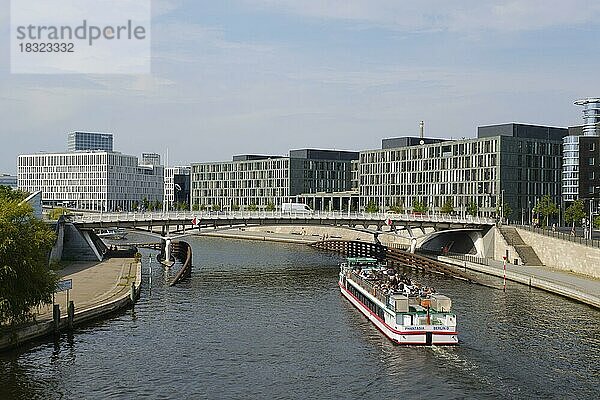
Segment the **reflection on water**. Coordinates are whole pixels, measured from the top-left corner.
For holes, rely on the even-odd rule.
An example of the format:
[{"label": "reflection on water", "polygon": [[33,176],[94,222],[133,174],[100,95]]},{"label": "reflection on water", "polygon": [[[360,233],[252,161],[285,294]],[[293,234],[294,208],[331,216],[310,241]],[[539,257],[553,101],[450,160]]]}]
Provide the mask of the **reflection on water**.
[{"label": "reflection on water", "polygon": [[[25,352],[0,358],[0,399],[93,398],[252,398],[257,397],[280,398],[412,398],[443,397],[448,399],[513,397],[522,398],[596,398],[600,359],[600,313],[588,307],[527,287],[510,284],[506,293],[431,274],[410,272],[417,279],[452,297],[454,309],[459,318],[460,346],[427,348],[394,346],[340,295],[337,287],[338,257],[302,246],[193,237],[194,265],[193,279],[177,287],[167,287],[168,274],[154,261],[152,267],[152,291],[144,290],[135,310],[129,310],[112,319],[81,329],[71,336],[62,336],[58,341],[33,345]],[[149,283],[146,252],[144,272],[145,284]]]}]

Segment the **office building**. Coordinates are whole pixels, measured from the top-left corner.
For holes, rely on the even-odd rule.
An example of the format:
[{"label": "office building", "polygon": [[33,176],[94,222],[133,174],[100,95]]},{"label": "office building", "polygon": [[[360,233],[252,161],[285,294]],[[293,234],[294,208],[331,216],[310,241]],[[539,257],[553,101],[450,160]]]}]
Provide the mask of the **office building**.
[{"label": "office building", "polygon": [[161,164],[161,157],[159,154],[153,153],[143,153],[142,152],[140,165],[153,166],[160,166]]},{"label": "office building", "polygon": [[192,203],[201,206],[216,206],[226,209],[255,205],[260,208],[264,208],[271,203],[276,206],[296,199],[300,194],[323,192],[336,192],[350,190],[352,183],[351,161],[358,159],[358,153],[345,151],[309,149],[291,150],[288,157],[278,156],[250,155],[233,156],[233,161],[192,164]]},{"label": "office building", "polygon": [[190,201],[191,175],[191,168],[186,166],[177,166],[173,167],[165,167],[164,178],[164,196],[165,210],[185,209],[189,210]]},{"label": "office building", "polygon": [[109,133],[86,132],[76,131],[68,134],[67,149],[69,152],[82,151],[89,151],[100,150],[109,152],[113,151],[113,135]]},{"label": "office building", "polygon": [[381,149],[360,152],[359,176],[360,206],[361,210],[372,202],[382,210],[387,210],[394,206],[400,206],[407,210],[412,210],[415,201],[423,202],[431,211],[439,211],[448,200],[457,212],[464,212],[470,202],[478,205],[479,215],[492,217],[497,215],[502,197],[512,211],[510,218],[528,220],[532,209],[543,195],[550,194],[555,201],[560,202],[561,143],[566,134],[568,129],[512,123],[479,127],[477,138],[456,140],[438,140],[420,145],[422,138],[409,138],[394,141],[399,147],[391,147],[384,142]]},{"label": "office building", "polygon": [[130,211],[135,209],[146,200],[154,203],[163,201],[164,181],[164,168],[159,165],[140,165],[137,157],[112,151],[98,150],[78,150],[70,152],[58,153],[43,153],[18,156],[17,164],[17,178],[18,188],[32,193],[42,191],[42,204],[49,206],[62,206],[84,210],[97,211]]},{"label": "office building", "polygon": [[17,177],[12,175],[6,174],[0,174],[0,186],[7,186],[13,189],[17,189]]},{"label": "office building", "polygon": [[595,198],[600,197],[600,98],[588,98],[575,101],[576,105],[583,106],[583,115],[584,125],[569,127],[569,134],[563,140],[562,198],[564,202],[572,202],[578,199]]}]

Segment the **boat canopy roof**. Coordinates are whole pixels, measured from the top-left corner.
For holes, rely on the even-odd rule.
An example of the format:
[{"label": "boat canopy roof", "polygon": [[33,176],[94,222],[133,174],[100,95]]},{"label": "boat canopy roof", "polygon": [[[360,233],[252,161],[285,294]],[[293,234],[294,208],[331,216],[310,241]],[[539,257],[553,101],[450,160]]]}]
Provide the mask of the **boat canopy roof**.
[{"label": "boat canopy roof", "polygon": [[378,264],[378,260],[374,258],[362,257],[350,257],[346,259],[349,265],[357,264],[366,265],[376,265]]}]

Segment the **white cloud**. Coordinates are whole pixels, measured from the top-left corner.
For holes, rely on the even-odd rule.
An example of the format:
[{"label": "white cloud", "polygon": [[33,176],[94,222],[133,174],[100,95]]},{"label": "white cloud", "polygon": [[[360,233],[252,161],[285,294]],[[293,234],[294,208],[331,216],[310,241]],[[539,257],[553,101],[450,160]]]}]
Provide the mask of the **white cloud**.
[{"label": "white cloud", "polygon": [[241,0],[251,5],[273,10],[316,18],[346,20],[402,31],[420,31],[441,30],[465,32],[477,30],[492,30],[507,31],[533,30],[556,26],[580,24],[597,21],[600,16],[600,5],[597,1],[585,0],[509,0],[463,0],[459,2],[444,0],[401,1],[395,0]]}]

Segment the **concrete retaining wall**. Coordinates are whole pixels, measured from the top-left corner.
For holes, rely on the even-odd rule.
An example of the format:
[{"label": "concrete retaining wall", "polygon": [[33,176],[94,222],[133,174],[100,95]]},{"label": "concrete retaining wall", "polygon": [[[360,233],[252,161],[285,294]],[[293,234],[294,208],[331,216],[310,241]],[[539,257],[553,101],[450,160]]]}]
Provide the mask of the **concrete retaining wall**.
[{"label": "concrete retaining wall", "polygon": [[533,248],[542,262],[549,267],[572,272],[596,278],[600,278],[600,249],[586,246],[543,235],[526,230],[516,228],[524,242]]},{"label": "concrete retaining wall", "polygon": [[515,248],[507,243],[499,229],[495,225],[488,234],[493,234],[494,238],[494,244],[493,259],[500,261],[502,261],[504,256],[506,255],[506,251],[507,249],[509,254],[508,261],[513,264],[516,258],[521,266],[523,263],[517,252]]},{"label": "concrete retaining wall", "polygon": [[[344,227],[324,226],[294,226],[279,225],[275,226],[251,226],[243,228],[245,232],[288,234],[297,235],[304,243],[307,239],[314,241],[322,240],[325,236],[329,239],[352,240],[357,240],[371,242],[373,241],[374,235],[370,233],[353,230]],[[381,242],[392,243],[396,243],[410,246],[410,239],[405,235],[409,235],[404,231],[403,236],[399,234],[383,234],[378,236]],[[238,229],[233,229],[228,231],[233,233]]]},{"label": "concrete retaining wall", "polygon": [[[506,279],[527,285],[569,298],[600,309],[600,297],[594,296],[587,293],[552,282],[532,276],[528,276],[510,271],[506,271]],[[496,268],[479,264],[456,260],[446,257],[438,257],[438,260],[451,264],[463,267],[466,265],[467,268],[475,271],[503,278],[504,272]]]}]

